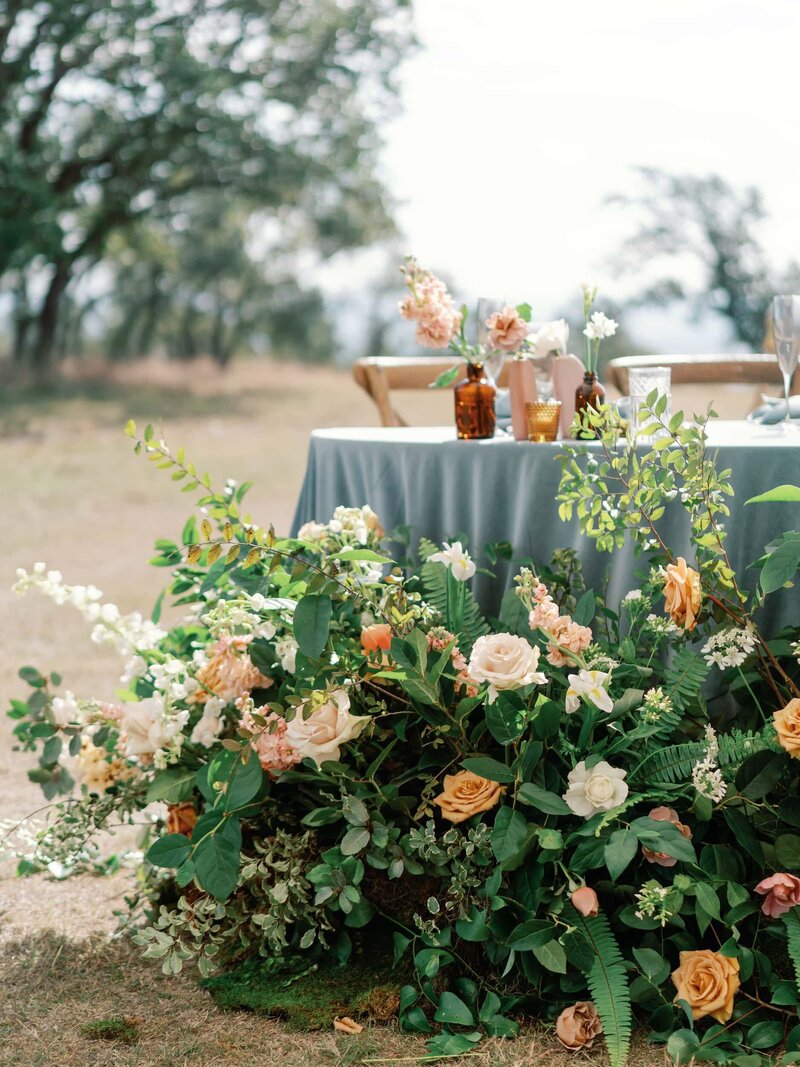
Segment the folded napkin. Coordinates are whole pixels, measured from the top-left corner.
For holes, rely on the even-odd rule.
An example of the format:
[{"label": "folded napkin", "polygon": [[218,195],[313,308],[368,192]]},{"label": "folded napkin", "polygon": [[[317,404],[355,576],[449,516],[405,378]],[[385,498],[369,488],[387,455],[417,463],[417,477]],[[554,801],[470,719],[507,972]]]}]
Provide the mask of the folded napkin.
[{"label": "folded napkin", "polygon": [[[747,420],[767,425],[776,424],[784,419],[786,411],[785,400],[781,398],[762,396],[763,403],[747,416]],[[790,419],[800,419],[800,395],[790,397],[789,402]]]}]

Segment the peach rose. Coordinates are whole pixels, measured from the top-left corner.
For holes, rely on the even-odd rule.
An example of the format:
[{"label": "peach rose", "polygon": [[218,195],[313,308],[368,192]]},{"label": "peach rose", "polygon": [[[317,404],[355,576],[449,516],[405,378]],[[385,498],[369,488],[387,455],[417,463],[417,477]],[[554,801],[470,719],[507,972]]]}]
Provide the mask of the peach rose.
[{"label": "peach rose", "polygon": [[[680,822],[678,814],[675,810],[665,806],[660,806],[650,810],[649,818],[659,821],[667,821],[673,823],[684,837],[691,840],[692,836],[690,828]],[[642,845],[642,853],[649,862],[664,867],[672,867],[677,864],[677,860],[665,853],[653,851]]]},{"label": "peach rose", "polygon": [[602,1024],[598,1016],[596,1008],[592,1002],[580,1001],[565,1009],[559,1016],[556,1023],[556,1030],[559,1041],[567,1048],[571,1050],[578,1050],[584,1048],[591,1048],[594,1040],[602,1031]]},{"label": "peach rose", "polygon": [[773,722],[781,745],[793,758],[800,758],[800,698],[794,698],[782,709],[775,712],[773,716]]},{"label": "peach rose", "polygon": [[688,632],[695,628],[701,603],[700,575],[688,565],[683,557],[678,557],[676,564],[671,564],[666,567],[666,577],[664,586],[665,610],[676,625],[683,626]]},{"label": "peach rose", "polygon": [[346,690],[339,688],[328,694],[318,692],[298,705],[293,719],[288,722],[285,737],[300,758],[310,758],[319,766],[325,761],[339,761],[341,745],[358,737],[370,721],[371,716],[355,716],[350,711],[350,700]]},{"label": "peach rose", "polygon": [[380,650],[389,650],[391,645],[392,637],[392,630],[390,624],[374,624],[369,626],[362,628],[360,641],[364,652],[368,654]]},{"label": "peach rose", "polygon": [[198,818],[197,810],[191,802],[168,804],[168,811],[166,827],[168,833],[182,834],[190,838]]},{"label": "peach rose", "polygon": [[800,878],[788,873],[777,873],[762,880],[755,888],[755,892],[765,897],[762,906],[762,912],[769,917],[776,918],[800,904]]},{"label": "peach rose", "polygon": [[599,915],[599,903],[597,895],[594,889],[588,886],[582,886],[574,890],[571,896],[571,901],[576,910],[584,917],[593,917]]},{"label": "peach rose", "polygon": [[502,311],[494,313],[485,323],[489,331],[489,342],[492,348],[508,352],[512,352],[518,349],[527,336],[528,332],[528,326],[522,318],[516,308],[510,305],[504,307]]},{"label": "peach rose", "polygon": [[680,965],[671,976],[677,991],[675,1001],[684,1000],[689,1004],[694,1020],[709,1016],[721,1023],[727,1022],[732,1016],[735,995],[740,986],[739,971],[739,961],[711,950],[696,950],[680,952]]},{"label": "peach rose", "polygon": [[487,811],[496,805],[506,790],[504,786],[466,770],[462,770],[454,775],[445,775],[443,792],[433,801],[439,806],[443,817],[454,823],[459,823],[479,812]]}]

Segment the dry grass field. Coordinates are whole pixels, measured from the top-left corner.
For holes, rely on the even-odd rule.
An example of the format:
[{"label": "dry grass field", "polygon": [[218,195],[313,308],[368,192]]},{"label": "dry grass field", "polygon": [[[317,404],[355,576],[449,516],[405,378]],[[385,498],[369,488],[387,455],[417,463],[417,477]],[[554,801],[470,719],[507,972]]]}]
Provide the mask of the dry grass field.
[{"label": "dry grass field", "polygon": [[[155,537],[178,535],[191,503],[166,477],[135,456],[121,429],[127,418],[164,423],[166,436],[218,482],[229,476],[255,481],[249,505],[257,520],[287,531],[304,469],[309,431],[316,425],[375,424],[375,411],[344,370],[258,364],[237,366],[223,376],[211,368],[155,366],[123,370],[101,380],[73,378],[44,396],[9,387],[0,390],[0,649],[0,710],[24,688],[15,673],[25,663],[62,673],[65,686],[78,694],[110,699],[119,673],[115,656],[89,643],[87,625],[71,611],[34,597],[19,601],[10,591],[15,568],[43,560],[62,571],[68,583],[94,583],[123,610],[149,609],[159,591],[164,572],[145,566]],[[422,1042],[401,1035],[391,1027],[370,1027],[361,1036],[292,1034],[275,1021],[243,1013],[222,1014],[189,977],[167,980],[124,942],[110,939],[130,876],[80,877],[62,883],[41,877],[16,879],[11,863],[0,864],[0,1065],[55,1067],[157,1067],[230,1067],[280,1064],[287,1067],[415,1062],[424,1051]],[[449,1062],[478,1067],[514,1067],[606,1062],[602,1054],[566,1055],[548,1031],[535,1029],[515,1042],[488,1041],[474,1056]],[[0,818],[19,818],[41,805],[41,793],[25,778],[29,759],[11,752],[10,724],[4,718],[0,728]],[[93,1039],[81,1028],[112,1016],[133,1020],[135,1043]],[[414,422],[448,421],[449,397],[422,396],[405,403]],[[640,1043],[631,1058],[635,1067],[665,1064],[664,1053]]]}]

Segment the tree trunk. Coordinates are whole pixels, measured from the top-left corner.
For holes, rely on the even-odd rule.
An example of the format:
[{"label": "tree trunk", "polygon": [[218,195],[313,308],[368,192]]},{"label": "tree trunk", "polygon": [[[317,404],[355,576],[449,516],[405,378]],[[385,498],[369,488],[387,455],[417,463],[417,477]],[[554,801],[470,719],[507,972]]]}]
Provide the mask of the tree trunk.
[{"label": "tree trunk", "polygon": [[58,324],[61,299],[70,278],[70,266],[64,262],[57,264],[46,295],[37,317],[37,337],[31,353],[31,366],[38,375],[45,375],[50,368]]}]

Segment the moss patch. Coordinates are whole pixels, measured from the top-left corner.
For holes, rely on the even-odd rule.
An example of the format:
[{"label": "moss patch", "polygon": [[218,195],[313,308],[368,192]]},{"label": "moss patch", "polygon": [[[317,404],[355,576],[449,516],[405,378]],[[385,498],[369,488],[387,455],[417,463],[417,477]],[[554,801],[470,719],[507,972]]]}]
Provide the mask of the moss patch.
[{"label": "moss patch", "polygon": [[290,1028],[298,1030],[329,1029],[335,1017],[343,1015],[385,1021],[396,1015],[399,1004],[399,992],[405,978],[385,956],[365,958],[360,954],[356,954],[344,967],[331,959],[312,963],[307,958],[295,957],[284,960],[251,959],[234,971],[208,979],[203,983],[219,1006],[228,1009],[243,1009],[284,1019]]},{"label": "moss patch", "polygon": [[135,1020],[122,1017],[114,1017],[107,1019],[102,1019],[81,1025],[81,1032],[83,1036],[91,1040],[99,1040],[114,1041],[129,1045],[137,1043],[139,1036],[138,1026]]}]

